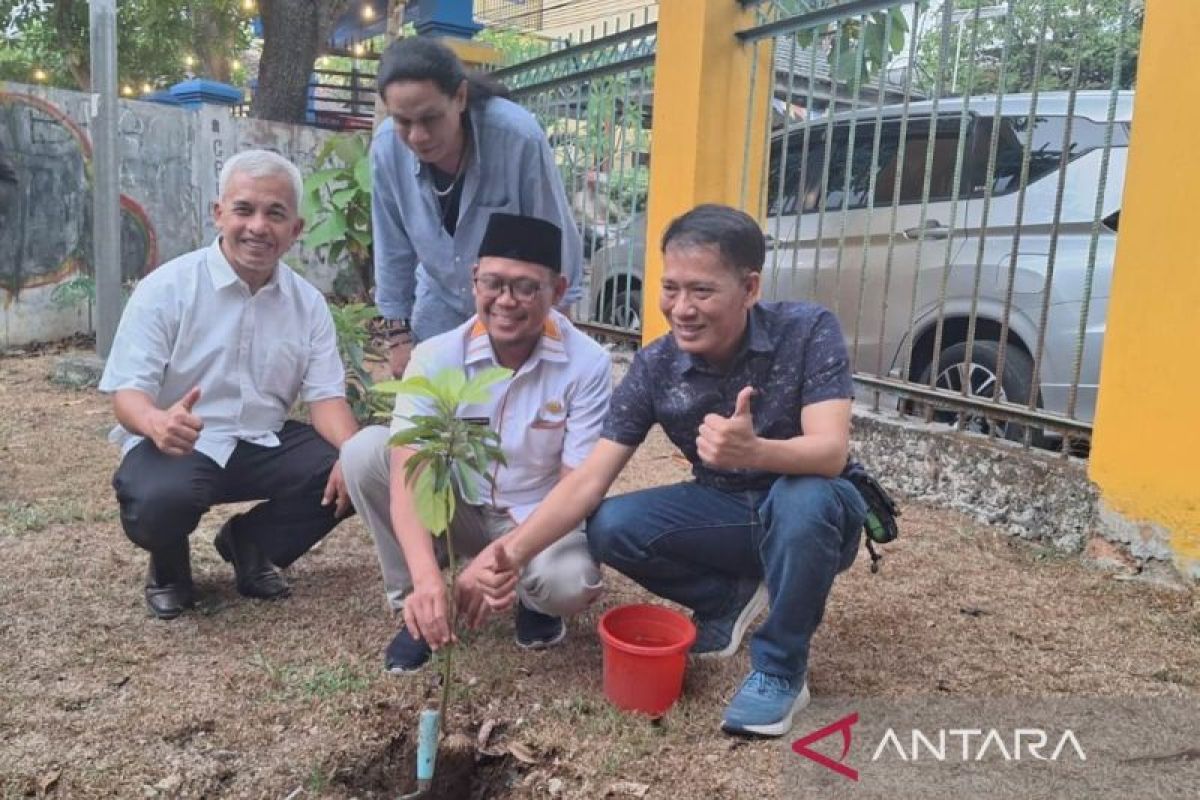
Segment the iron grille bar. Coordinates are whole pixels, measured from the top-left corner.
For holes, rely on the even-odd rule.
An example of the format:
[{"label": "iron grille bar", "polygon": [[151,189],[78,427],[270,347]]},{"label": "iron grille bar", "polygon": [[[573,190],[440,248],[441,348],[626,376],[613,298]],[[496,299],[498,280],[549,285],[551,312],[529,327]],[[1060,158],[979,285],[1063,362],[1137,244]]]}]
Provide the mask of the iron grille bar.
[{"label": "iron grille bar", "polygon": [[987,417],[1020,423],[1037,425],[1060,431],[1091,436],[1091,425],[1085,422],[1011,404],[997,405],[990,398],[975,396],[963,397],[956,392],[950,394],[919,384],[888,378],[868,375],[856,372],[852,377],[855,382],[870,389],[900,396],[907,399],[924,401],[939,408],[954,411],[976,411]]},{"label": "iron grille bar", "polygon": [[573,55],[606,48],[627,41],[632,41],[654,34],[657,29],[657,22],[650,22],[601,39],[594,39],[585,43],[552,51],[540,56],[491,72],[490,76],[502,81],[508,76],[527,72],[536,68]]},{"label": "iron grille bar", "polygon": [[897,0],[855,0],[844,4],[782,19],[777,21],[736,32],[736,37],[744,43],[837,22],[844,19],[889,9],[903,4]]}]

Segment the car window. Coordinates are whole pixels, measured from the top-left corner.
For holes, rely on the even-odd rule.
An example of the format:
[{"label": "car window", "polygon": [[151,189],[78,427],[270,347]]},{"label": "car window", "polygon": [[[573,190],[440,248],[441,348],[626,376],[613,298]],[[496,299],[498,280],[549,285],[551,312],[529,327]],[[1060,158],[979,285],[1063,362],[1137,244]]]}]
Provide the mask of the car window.
[{"label": "car window", "polygon": [[[900,141],[901,122],[894,119],[883,121],[879,139],[878,155],[873,154],[876,120],[861,121],[855,126],[854,145],[850,147],[850,126],[842,123],[834,128],[830,145],[828,176],[825,169],[827,127],[817,122],[809,132],[808,146],[805,151],[803,130],[793,131],[787,138],[786,165],[780,155],[783,151],[781,139],[774,143],[769,174],[768,209],[771,214],[813,213],[820,210],[823,192],[827,211],[868,207],[870,197],[872,166],[875,170],[874,207],[889,206],[893,201],[898,180],[900,203],[920,203],[924,196],[925,168],[929,151],[929,119],[910,119],[906,129],[902,163]],[[953,195],[954,169],[958,154],[959,118],[944,118],[937,126],[932,147],[933,164],[930,177],[929,200],[934,201],[949,199]],[[779,180],[781,165],[786,173],[784,181]],[[847,155],[850,171],[847,185]]]},{"label": "car window", "polygon": [[[1067,116],[1021,116],[1001,117],[992,187],[994,196],[1018,190],[1026,141],[1033,125],[1029,165],[1029,183],[1056,171],[1060,164]],[[987,164],[994,119],[989,117],[978,120],[972,151],[971,196],[982,197],[987,184]],[[1071,141],[1068,147],[1070,161],[1091,151],[1103,148],[1106,124],[1077,116],[1071,126]],[[1129,123],[1115,123],[1112,134],[1112,147],[1128,147]]]},{"label": "car window", "polygon": [[[768,213],[795,214],[799,208],[805,213],[819,211],[823,192],[827,210],[863,208],[868,205],[873,166],[877,181],[882,169],[896,157],[898,125],[885,124],[880,139],[878,155],[874,153],[875,124],[873,119],[856,124],[852,147],[849,124],[839,124],[833,130],[829,146],[828,167],[826,171],[827,127],[818,123],[809,133],[808,148],[804,148],[804,131],[793,132],[787,139],[786,160],[778,154],[784,152],[780,141],[773,147],[771,164],[768,176]],[[780,181],[780,168],[785,171],[785,180]]]},{"label": "car window", "polygon": [[[947,200],[954,196],[955,167],[958,157],[961,123],[959,114],[940,119],[934,134],[931,152],[930,139],[930,123],[928,119],[912,119],[907,126],[903,154],[897,153],[881,172],[876,189],[876,204],[891,204],[899,183],[899,203],[920,203],[925,196],[926,166],[932,151],[932,167],[929,172],[929,201]],[[969,117],[965,126],[969,136],[972,119]],[[897,135],[899,125],[896,121]],[[968,154],[964,153],[964,161]]]}]

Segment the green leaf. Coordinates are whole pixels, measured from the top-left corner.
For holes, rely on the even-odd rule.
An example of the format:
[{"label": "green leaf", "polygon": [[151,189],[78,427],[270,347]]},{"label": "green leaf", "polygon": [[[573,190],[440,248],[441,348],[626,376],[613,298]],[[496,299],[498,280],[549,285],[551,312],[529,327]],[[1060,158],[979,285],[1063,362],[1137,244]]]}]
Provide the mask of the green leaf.
[{"label": "green leaf", "polygon": [[343,164],[349,167],[353,166],[364,156],[365,148],[363,137],[356,134],[347,134],[334,137],[334,151]]},{"label": "green leaf", "polygon": [[403,430],[392,435],[389,439],[389,445],[392,447],[409,447],[421,439],[421,433],[420,429],[414,427]]},{"label": "green leaf", "polygon": [[427,377],[418,375],[410,377],[398,382],[385,382],[389,385],[395,383],[396,387],[390,391],[395,394],[404,394],[428,397],[437,400],[440,396],[435,385]]},{"label": "green leaf", "polygon": [[486,403],[490,398],[490,392],[487,391],[489,387],[512,376],[513,370],[501,367],[494,367],[483,370],[471,378],[460,393],[460,398],[463,403]]},{"label": "green leaf", "polygon": [[339,210],[345,212],[347,206],[354,198],[357,193],[355,189],[351,188],[344,188],[332,193],[330,197],[330,201],[333,206]]},{"label": "green leaf", "polygon": [[347,230],[344,216],[335,210],[327,217],[310,231],[305,238],[305,244],[310,248],[315,249],[335,241],[344,239]]},{"label": "green leaf", "polygon": [[437,477],[434,473],[438,471],[431,466],[427,466],[418,473],[415,483],[412,487],[417,514],[422,523],[435,536],[445,533],[452,517],[454,501],[453,492],[448,490],[436,491],[435,484]]},{"label": "green leaf", "polygon": [[319,195],[319,190],[325,187],[331,182],[342,178],[344,170],[341,168],[327,168],[310,173],[304,183],[305,190]]},{"label": "green leaf", "polygon": [[474,505],[478,505],[480,501],[476,483],[471,477],[466,467],[460,462],[451,463],[451,470],[453,474],[454,483],[457,487],[463,498],[467,503]]},{"label": "green leaf", "polygon": [[331,137],[325,141],[318,153],[315,160],[317,164],[321,164],[325,163],[333,152],[336,141],[336,137]]},{"label": "green leaf", "polygon": [[372,182],[373,178],[372,174],[371,161],[369,157],[362,157],[354,166],[354,177],[359,189],[368,194],[372,191],[373,184]]},{"label": "green leaf", "polygon": [[403,382],[397,379],[382,381],[375,384],[372,388],[373,392],[379,395],[395,395]]},{"label": "green leaf", "polygon": [[308,191],[306,190],[303,195],[301,210],[301,217],[310,222],[314,221],[325,212],[321,197],[317,191]]},{"label": "green leaf", "polygon": [[467,382],[465,375],[461,369],[455,368],[445,368],[432,377],[432,385],[438,396],[444,403],[449,411],[453,413],[461,403],[461,394]]}]

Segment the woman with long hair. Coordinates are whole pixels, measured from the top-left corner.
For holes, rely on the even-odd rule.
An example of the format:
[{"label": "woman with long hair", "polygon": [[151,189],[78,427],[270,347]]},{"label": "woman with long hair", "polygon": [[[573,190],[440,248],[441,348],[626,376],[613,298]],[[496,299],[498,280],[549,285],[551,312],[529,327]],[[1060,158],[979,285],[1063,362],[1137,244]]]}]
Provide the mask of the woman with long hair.
[{"label": "woman with long hair", "polygon": [[482,75],[468,74],[451,49],[430,38],[412,37],[396,41],[383,52],[376,83],[389,117],[377,130],[372,141],[373,219],[376,302],[388,324],[392,372],[399,377],[406,365],[413,344],[463,324],[474,312],[471,273],[490,214],[498,212],[540,217],[557,225],[563,232],[562,272],[570,284],[562,305],[568,307],[581,297],[582,245],[546,135],[530,113],[506,98],[506,89]]}]

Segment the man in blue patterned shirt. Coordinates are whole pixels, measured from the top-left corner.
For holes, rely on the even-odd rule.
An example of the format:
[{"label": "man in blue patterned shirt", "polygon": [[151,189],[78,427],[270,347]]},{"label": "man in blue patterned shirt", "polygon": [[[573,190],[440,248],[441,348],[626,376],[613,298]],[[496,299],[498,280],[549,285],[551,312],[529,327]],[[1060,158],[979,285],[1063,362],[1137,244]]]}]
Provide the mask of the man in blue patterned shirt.
[{"label": "man in blue patterned shirt", "polygon": [[[810,641],[820,621],[834,578],[854,561],[867,508],[854,486],[840,476],[848,461],[852,387],[848,358],[838,322],[830,311],[809,303],[758,303],[765,248],[762,234],[753,217],[725,206],[701,205],[673,221],[663,235],[664,268],[659,305],[672,330],[639,352],[622,384],[615,390],[601,440],[585,462],[560,482],[529,519],[494,546],[503,548],[513,568],[479,574],[493,608],[511,604],[515,570],[593,511],[587,530],[592,554],[656,594],[691,608],[698,629],[693,655],[721,658],[735,654],[748,627],[769,601],[770,612],[751,640],[752,669],[725,711],[722,727],[732,733],[780,736],[791,728],[793,715],[809,701],[806,677]],[[611,484],[656,422],[693,465],[694,481],[603,499]]]}]

